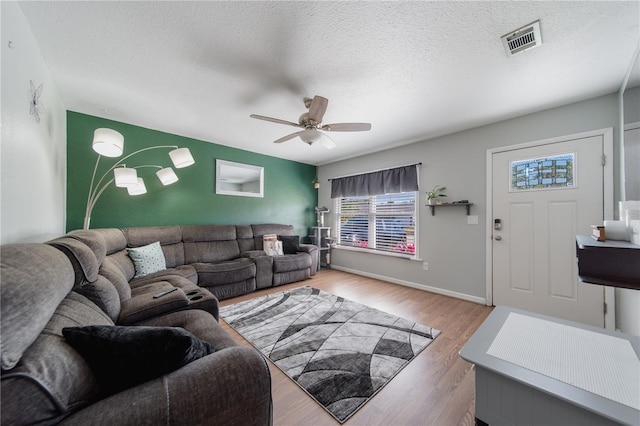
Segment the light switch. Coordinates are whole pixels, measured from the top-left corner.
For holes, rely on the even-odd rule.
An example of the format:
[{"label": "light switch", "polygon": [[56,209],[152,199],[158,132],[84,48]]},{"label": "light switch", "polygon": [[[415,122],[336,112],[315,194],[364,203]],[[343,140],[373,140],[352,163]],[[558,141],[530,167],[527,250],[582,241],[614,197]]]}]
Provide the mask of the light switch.
[{"label": "light switch", "polygon": [[471,215],[467,216],[467,223],[470,225],[477,225],[478,223],[478,216],[476,215]]}]

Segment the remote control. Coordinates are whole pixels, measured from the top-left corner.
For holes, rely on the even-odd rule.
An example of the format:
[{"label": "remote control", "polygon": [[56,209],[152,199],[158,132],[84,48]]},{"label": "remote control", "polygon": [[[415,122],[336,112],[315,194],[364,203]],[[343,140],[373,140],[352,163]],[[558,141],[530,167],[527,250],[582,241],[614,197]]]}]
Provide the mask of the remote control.
[{"label": "remote control", "polygon": [[159,293],[153,296],[154,299],[156,299],[164,296],[174,291],[177,291],[178,289],[176,286],[175,288]]}]

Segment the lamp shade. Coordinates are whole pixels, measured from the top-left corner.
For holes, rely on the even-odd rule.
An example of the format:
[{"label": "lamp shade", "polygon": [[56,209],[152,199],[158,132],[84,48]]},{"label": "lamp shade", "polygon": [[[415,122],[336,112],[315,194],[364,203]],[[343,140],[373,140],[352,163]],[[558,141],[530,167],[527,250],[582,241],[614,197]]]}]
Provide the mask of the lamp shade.
[{"label": "lamp shade", "polygon": [[114,169],[115,185],[118,187],[127,187],[134,186],[138,184],[138,179],[136,170],[132,168],[123,167]]},{"label": "lamp shade", "polygon": [[94,151],[103,156],[112,157],[118,157],[123,154],[124,138],[122,134],[114,130],[106,128],[99,128],[94,131],[93,145],[92,146]]},{"label": "lamp shade", "polygon": [[167,186],[178,181],[178,177],[171,167],[167,167],[160,170],[159,169],[156,173],[157,176],[163,185]]},{"label": "lamp shade", "polygon": [[169,152],[169,155],[173,163],[176,168],[183,168],[191,165],[195,163],[195,162],[188,148],[178,148]]},{"label": "lamp shade", "polygon": [[147,191],[146,192],[146,187],[142,178],[137,178],[137,184],[132,186],[127,187],[128,194],[132,196],[145,194]]}]

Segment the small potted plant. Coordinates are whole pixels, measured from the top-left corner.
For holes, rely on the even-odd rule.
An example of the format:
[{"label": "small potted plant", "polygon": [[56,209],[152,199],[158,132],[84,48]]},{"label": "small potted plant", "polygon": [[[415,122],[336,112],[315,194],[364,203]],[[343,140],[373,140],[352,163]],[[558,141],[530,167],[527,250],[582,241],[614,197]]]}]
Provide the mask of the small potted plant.
[{"label": "small potted plant", "polygon": [[435,184],[434,188],[426,193],[427,197],[427,202],[430,206],[431,205],[441,204],[441,201],[437,199],[441,197],[446,197],[446,194],[443,194],[447,187],[443,187],[436,185]]}]

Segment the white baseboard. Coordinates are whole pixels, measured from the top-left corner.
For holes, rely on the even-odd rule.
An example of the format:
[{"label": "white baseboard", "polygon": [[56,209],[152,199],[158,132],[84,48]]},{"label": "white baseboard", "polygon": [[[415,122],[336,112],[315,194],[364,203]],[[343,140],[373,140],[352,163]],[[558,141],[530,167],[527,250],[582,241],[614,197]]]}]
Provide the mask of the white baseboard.
[{"label": "white baseboard", "polygon": [[411,282],[375,274],[347,268],[332,264],[330,267],[333,269],[384,281],[434,293],[452,297],[463,300],[484,305],[486,305],[486,299],[484,298],[461,293]]}]

